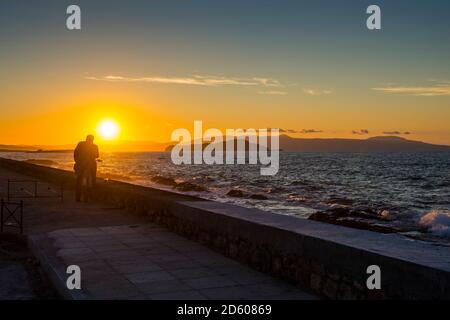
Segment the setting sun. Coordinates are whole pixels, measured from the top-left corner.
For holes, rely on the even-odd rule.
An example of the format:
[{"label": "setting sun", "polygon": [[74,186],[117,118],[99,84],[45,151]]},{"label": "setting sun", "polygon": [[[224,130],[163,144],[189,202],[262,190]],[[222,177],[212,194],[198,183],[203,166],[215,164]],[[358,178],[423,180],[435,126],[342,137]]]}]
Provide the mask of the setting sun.
[{"label": "setting sun", "polygon": [[113,140],[117,138],[120,132],[120,128],[118,124],[113,120],[104,120],[99,123],[99,124],[97,128],[97,131],[101,138],[105,140]]}]

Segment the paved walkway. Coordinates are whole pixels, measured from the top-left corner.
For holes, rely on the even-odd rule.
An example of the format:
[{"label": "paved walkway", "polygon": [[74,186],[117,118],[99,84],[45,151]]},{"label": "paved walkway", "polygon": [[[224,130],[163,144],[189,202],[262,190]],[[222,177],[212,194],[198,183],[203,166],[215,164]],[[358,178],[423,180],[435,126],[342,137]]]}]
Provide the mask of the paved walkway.
[{"label": "paved walkway", "polygon": [[[58,288],[68,294],[65,298],[82,299],[265,299],[315,299],[316,297],[280,280],[253,270],[235,261],[216,253],[204,246],[175,234],[160,226],[149,223],[145,217],[133,215],[123,210],[98,203],[85,204],[73,202],[73,193],[66,191],[64,203],[57,199],[41,199],[25,201],[25,233],[29,235],[32,250],[38,257]],[[67,278],[66,269],[68,265],[77,265],[81,267],[82,289],[67,291],[65,284]],[[30,179],[0,168],[0,197],[5,197],[7,179]],[[47,189],[46,185],[42,183],[42,188]]]},{"label": "paved walkway", "polygon": [[68,277],[65,271],[68,265],[77,265],[81,268],[82,288],[81,292],[75,292],[73,298],[86,299],[252,299],[310,299],[314,297],[270,276],[257,272],[235,261],[218,254],[195,242],[186,239],[153,224],[106,227],[68,229],[51,232],[44,236],[36,236],[32,238],[41,253],[46,256],[61,282]]}]

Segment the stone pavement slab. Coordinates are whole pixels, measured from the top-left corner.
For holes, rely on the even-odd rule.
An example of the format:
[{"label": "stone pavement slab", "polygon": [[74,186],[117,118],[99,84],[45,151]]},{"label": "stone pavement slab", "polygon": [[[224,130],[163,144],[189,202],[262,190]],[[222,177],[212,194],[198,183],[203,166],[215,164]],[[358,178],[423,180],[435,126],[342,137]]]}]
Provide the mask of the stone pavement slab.
[{"label": "stone pavement slab", "polygon": [[[256,271],[214,252],[198,243],[186,239],[154,224],[129,225],[66,229],[30,236],[30,246],[65,298],[74,299],[154,299],[161,300],[172,299],[189,300],[212,299],[316,299],[316,297],[282,281]],[[68,276],[65,269],[70,265],[78,265],[81,269],[81,290],[68,290],[65,283]]]}]

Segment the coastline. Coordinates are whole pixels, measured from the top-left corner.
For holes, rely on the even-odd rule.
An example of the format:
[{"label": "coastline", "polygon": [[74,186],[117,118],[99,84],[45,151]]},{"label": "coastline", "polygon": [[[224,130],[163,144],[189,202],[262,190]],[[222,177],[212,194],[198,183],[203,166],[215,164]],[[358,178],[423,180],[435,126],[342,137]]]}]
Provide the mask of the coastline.
[{"label": "coastline", "polygon": [[[238,167],[227,170],[217,167],[203,167],[181,168],[170,164],[169,154],[157,152],[151,153],[104,153],[103,163],[99,166],[97,176],[106,180],[115,180],[157,189],[250,208],[254,208],[268,212],[292,216],[360,229],[384,233],[398,233],[414,239],[432,242],[444,245],[450,244],[449,224],[444,221],[448,213],[448,206],[445,201],[445,187],[449,182],[444,172],[440,178],[436,178],[436,169],[445,164],[440,152],[431,153],[418,169],[411,171],[407,168],[417,168],[415,162],[408,159],[420,158],[421,154],[405,154],[393,155],[389,159],[398,163],[392,170],[383,170],[384,155],[374,154],[345,154],[341,155],[316,153],[308,154],[286,153],[283,159],[285,166],[277,180],[264,179],[250,170],[243,175]],[[54,168],[72,171],[73,161],[69,155],[56,154],[33,158],[18,154],[6,155],[10,159]],[[335,160],[348,163],[338,175],[332,170]],[[376,169],[372,169],[363,174],[365,165],[374,164]],[[328,172],[321,172],[316,169],[321,166],[332,167]],[[349,162],[349,158],[363,160],[363,162]],[[390,171],[394,171],[396,175],[392,179]],[[147,161],[152,165],[147,165],[142,162]],[[429,163],[438,163],[434,167]]]}]

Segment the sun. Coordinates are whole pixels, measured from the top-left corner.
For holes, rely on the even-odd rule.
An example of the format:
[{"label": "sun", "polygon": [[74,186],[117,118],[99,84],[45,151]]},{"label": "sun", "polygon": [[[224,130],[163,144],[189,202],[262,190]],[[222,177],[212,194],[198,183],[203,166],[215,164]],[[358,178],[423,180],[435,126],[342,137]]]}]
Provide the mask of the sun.
[{"label": "sun", "polygon": [[117,122],[113,120],[109,119],[105,120],[102,120],[97,127],[97,131],[101,138],[105,140],[112,140],[116,139],[119,135],[120,131],[120,128]]}]

